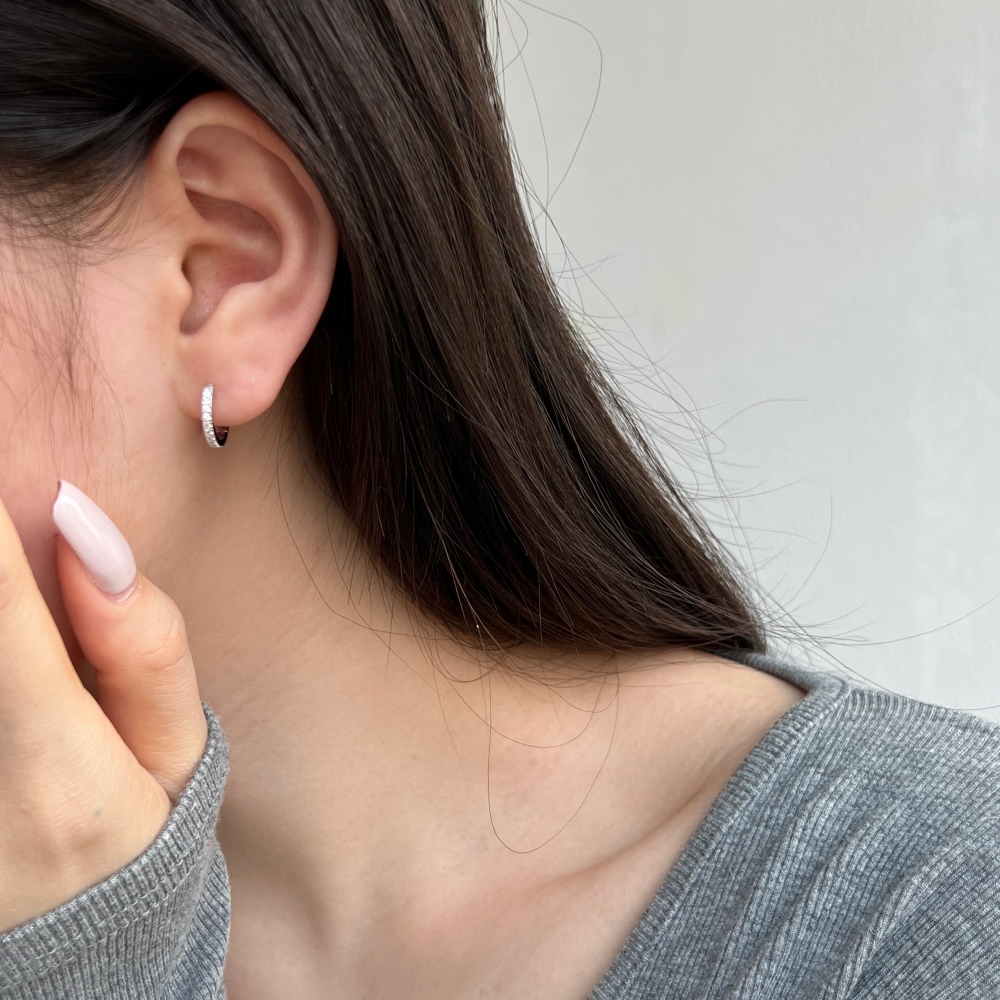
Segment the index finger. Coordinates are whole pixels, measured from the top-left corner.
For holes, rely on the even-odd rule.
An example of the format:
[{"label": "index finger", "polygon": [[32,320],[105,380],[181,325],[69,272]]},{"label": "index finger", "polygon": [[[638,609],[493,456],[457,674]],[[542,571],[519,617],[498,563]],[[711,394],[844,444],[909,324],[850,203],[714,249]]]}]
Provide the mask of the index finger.
[{"label": "index finger", "polygon": [[40,727],[51,732],[51,727],[65,725],[67,711],[79,712],[77,697],[84,689],[73,667],[56,624],[40,591],[29,564],[21,539],[5,505],[0,500],[0,722],[1,738]]}]

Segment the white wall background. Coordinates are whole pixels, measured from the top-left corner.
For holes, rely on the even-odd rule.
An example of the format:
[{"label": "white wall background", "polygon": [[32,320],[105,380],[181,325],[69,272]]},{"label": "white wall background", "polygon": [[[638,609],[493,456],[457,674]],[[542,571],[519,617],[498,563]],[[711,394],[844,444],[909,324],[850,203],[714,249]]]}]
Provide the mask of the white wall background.
[{"label": "white wall background", "polygon": [[[809,661],[830,670],[834,658],[870,683],[1000,720],[1000,652],[993,637],[1000,626],[1000,405],[1000,4],[993,0],[585,0],[496,0],[507,105],[543,237],[565,293],[605,333],[595,340],[644,406],[660,414],[679,449],[670,455],[680,478],[713,490],[708,448],[746,536],[727,530],[723,505],[705,502],[718,528],[788,612],[820,636],[841,638]],[[715,435],[699,446],[687,408]]]}]

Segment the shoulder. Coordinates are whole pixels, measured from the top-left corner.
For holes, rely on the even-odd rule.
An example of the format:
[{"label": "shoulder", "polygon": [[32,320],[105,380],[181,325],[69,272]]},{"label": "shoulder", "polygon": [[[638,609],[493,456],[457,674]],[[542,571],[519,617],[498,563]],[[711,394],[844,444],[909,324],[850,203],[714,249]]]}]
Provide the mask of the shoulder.
[{"label": "shoulder", "polygon": [[799,843],[819,867],[829,867],[836,857],[846,881],[866,880],[865,895],[875,889],[892,917],[883,927],[928,929],[926,921],[940,925],[935,935],[947,945],[944,925],[957,921],[956,930],[974,914],[991,914],[990,922],[966,933],[988,934],[992,948],[1000,948],[1000,726],[970,713],[847,682],[790,749],[764,800],[770,813],[801,833]]},{"label": "shoulder", "polygon": [[820,773],[852,783],[878,799],[888,797],[918,801],[929,795],[961,807],[976,804],[980,810],[1000,809],[1000,725],[966,711],[924,701],[802,663],[761,654],[743,652],[739,661],[751,671],[792,682],[808,694],[785,715],[765,741],[782,749],[769,755],[776,769]]},{"label": "shoulder", "polygon": [[972,825],[993,823],[1000,815],[1000,725],[961,710],[928,703],[896,693],[867,688],[846,681],[844,693],[828,715],[818,723],[814,753],[829,755],[832,765],[857,775],[858,785],[876,799],[891,799],[920,808],[928,822],[935,822],[941,830],[970,830]]},{"label": "shoulder", "polygon": [[[761,704],[780,714],[737,767],[663,883],[643,923],[643,942],[655,941],[642,968],[652,984],[675,982],[685,967],[697,962],[707,981],[740,983],[749,988],[768,984],[768,996],[923,1000],[1000,994],[1000,726],[969,713],[862,686],[837,675],[793,666],[773,672],[802,686],[806,697],[756,684],[740,674],[718,675],[723,683],[704,688],[705,719],[722,710],[735,727],[743,710],[766,726]],[[685,678],[681,690],[702,691]],[[781,712],[785,694],[792,703]]]},{"label": "shoulder", "polygon": [[891,814],[893,819],[871,836],[894,879],[879,920],[868,938],[867,957],[850,997],[855,1000],[896,997],[918,1000],[1000,996],[1000,726],[969,713],[882,692],[852,690],[840,716],[847,726],[848,742],[856,751],[855,771],[863,772],[867,816]]},{"label": "shoulder", "polygon": [[835,871],[863,895],[888,899],[899,886],[907,884],[918,894],[937,879],[936,873],[958,869],[978,870],[985,881],[976,891],[993,894],[1000,886],[1000,726],[972,714],[861,684],[832,673],[791,666],[774,671],[802,685],[809,693],[782,716],[751,751],[721,804],[744,836],[755,838],[770,858],[797,858],[802,871],[827,879]]},{"label": "shoulder", "polygon": [[905,997],[909,1000],[1000,995],[1000,726],[970,713],[847,682],[784,751],[749,820],[769,844],[761,869],[769,872],[775,922],[791,924],[797,910],[807,911],[832,944],[827,959],[849,979],[857,976],[851,998]]}]

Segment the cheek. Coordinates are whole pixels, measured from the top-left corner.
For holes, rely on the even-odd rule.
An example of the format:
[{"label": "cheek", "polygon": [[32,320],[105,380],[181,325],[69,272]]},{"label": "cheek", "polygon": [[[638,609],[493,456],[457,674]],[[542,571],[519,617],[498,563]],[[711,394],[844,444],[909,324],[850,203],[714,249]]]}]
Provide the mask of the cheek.
[{"label": "cheek", "polygon": [[77,270],[72,291],[56,276],[52,285],[29,285],[6,269],[0,247],[0,497],[16,524],[36,579],[75,661],[79,655],[66,623],[55,573],[55,529],[50,513],[60,477],[73,482],[96,500],[125,533],[141,566],[145,564],[158,535],[152,528],[166,519],[164,512],[183,506],[176,498],[178,437],[189,422],[178,424],[170,374],[168,340],[163,318],[150,294],[142,259],[123,257],[111,264]]},{"label": "cheek", "polygon": [[87,422],[85,393],[74,389],[74,379],[86,383],[85,366],[67,367],[67,348],[75,325],[67,273],[43,247],[36,252],[14,248],[4,240],[0,240],[0,496],[17,526],[30,557],[43,546],[51,551],[52,528],[49,509],[55,492],[57,478],[73,474],[64,467],[67,459],[75,455],[78,463],[86,460],[81,450],[81,426]]},{"label": "cheek", "polygon": [[112,472],[109,466],[122,459],[120,441],[112,432],[116,414],[99,369],[88,323],[70,307],[74,301],[57,282],[43,283],[44,269],[29,284],[22,271],[5,268],[0,273],[0,498],[16,526],[36,580],[74,659],[77,651],[65,618],[55,570],[55,527],[50,516],[59,478],[66,478],[90,492]]},{"label": "cheek", "polygon": [[71,436],[70,403],[61,372],[64,367],[60,356],[44,344],[38,324],[28,331],[12,322],[11,310],[6,310],[0,339],[0,497],[16,526],[36,580],[75,662],[79,661],[79,652],[65,617],[55,571],[55,529],[50,516],[59,477],[72,478],[66,468],[73,458],[79,464],[81,457],[77,444],[78,436]]},{"label": "cheek", "polygon": [[55,494],[56,481],[65,456],[72,454],[75,444],[67,439],[68,398],[61,347],[53,342],[36,308],[30,318],[11,307],[8,300],[0,335],[0,496],[14,520],[30,557],[46,541],[50,544],[53,531],[48,508]]}]

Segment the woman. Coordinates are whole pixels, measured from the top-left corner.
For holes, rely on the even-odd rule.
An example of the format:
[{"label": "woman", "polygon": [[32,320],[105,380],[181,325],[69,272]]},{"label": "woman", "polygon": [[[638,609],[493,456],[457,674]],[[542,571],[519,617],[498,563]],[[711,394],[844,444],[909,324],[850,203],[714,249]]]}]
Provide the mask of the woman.
[{"label": "woman", "polygon": [[519,203],[481,7],[462,0],[31,0],[0,0],[0,156],[3,288],[0,598],[3,880],[0,896],[0,996],[20,997],[322,998],[973,997],[1000,985],[997,919],[1000,728],[966,714],[871,690],[769,656],[762,615],[563,313]]}]

